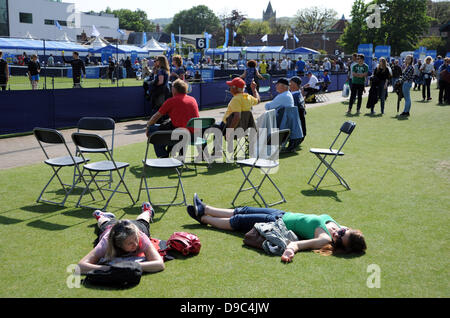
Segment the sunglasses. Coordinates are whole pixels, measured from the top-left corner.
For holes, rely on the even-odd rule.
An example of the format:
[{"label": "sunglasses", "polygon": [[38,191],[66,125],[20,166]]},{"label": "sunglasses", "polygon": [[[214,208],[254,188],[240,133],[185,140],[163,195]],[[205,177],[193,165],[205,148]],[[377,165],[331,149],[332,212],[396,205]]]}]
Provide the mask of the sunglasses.
[{"label": "sunglasses", "polygon": [[342,246],[343,246],[342,238],[348,230],[347,228],[340,228],[337,232],[338,236],[339,237],[335,240],[334,245],[339,247]]}]

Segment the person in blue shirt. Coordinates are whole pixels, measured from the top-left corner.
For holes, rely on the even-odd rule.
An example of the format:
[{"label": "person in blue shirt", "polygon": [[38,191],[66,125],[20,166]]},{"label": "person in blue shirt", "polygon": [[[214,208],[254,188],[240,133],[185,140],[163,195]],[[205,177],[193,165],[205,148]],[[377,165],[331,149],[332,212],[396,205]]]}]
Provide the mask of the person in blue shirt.
[{"label": "person in blue shirt", "polygon": [[240,77],[245,81],[246,85],[246,91],[248,94],[253,96],[253,91],[252,93],[251,85],[253,81],[257,84],[257,90],[259,90],[259,83],[258,79],[263,79],[263,76],[259,73],[257,69],[256,70],[257,62],[254,60],[249,60],[247,64],[247,68],[244,72]]},{"label": "person in blue shirt", "polygon": [[[435,62],[434,63],[434,69],[437,71],[444,63],[444,61],[441,56],[437,56],[437,58]],[[436,77],[437,81],[437,89],[439,89],[440,83],[440,79],[439,74],[438,72]]]},{"label": "person in blue shirt", "polygon": [[286,78],[282,78],[277,81],[276,86],[276,90],[279,94],[270,102],[266,103],[265,108],[267,110],[275,109],[278,110],[279,108],[286,107],[293,107],[294,105],[294,100],[292,95],[290,91],[289,90],[289,82]]},{"label": "person in blue shirt", "polygon": [[293,96],[294,100],[294,104],[298,109],[300,119],[302,128],[303,136],[304,136],[301,140],[300,139],[298,144],[302,143],[306,135],[306,121],[305,117],[306,113],[306,107],[305,100],[301,91],[301,87],[302,81],[300,77],[295,76],[290,79],[289,84],[290,90]]},{"label": "person in blue shirt", "polygon": [[297,64],[296,62],[297,75],[300,76],[304,76],[304,72],[306,64],[302,59],[301,55],[298,59]]},{"label": "person in blue shirt", "polygon": [[321,81],[322,90],[326,92],[327,92],[328,88],[328,86],[331,84],[331,80],[329,74],[329,70],[327,69],[325,69],[321,78],[320,83]]}]

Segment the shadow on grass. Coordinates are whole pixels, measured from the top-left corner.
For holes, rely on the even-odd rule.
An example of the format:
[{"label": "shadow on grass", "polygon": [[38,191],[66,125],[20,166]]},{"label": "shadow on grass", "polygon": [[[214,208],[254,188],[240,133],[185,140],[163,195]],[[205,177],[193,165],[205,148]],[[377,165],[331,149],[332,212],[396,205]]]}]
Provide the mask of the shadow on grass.
[{"label": "shadow on grass", "polygon": [[125,126],[126,135],[135,135],[140,134],[144,135],[146,131],[146,124],[131,124]]},{"label": "shadow on grass", "polygon": [[383,114],[380,113],[378,114],[367,113],[363,115],[366,117],[374,118],[378,118],[383,117]]},{"label": "shadow on grass", "polygon": [[351,118],[356,117],[360,117],[361,113],[354,113],[354,114],[346,112],[345,115],[346,117]]},{"label": "shadow on grass", "polygon": [[319,189],[317,190],[311,189],[309,190],[302,190],[301,192],[304,196],[311,197],[329,197],[333,198],[336,202],[342,202],[342,200],[338,197],[338,193],[337,192],[332,190],[327,190]]}]

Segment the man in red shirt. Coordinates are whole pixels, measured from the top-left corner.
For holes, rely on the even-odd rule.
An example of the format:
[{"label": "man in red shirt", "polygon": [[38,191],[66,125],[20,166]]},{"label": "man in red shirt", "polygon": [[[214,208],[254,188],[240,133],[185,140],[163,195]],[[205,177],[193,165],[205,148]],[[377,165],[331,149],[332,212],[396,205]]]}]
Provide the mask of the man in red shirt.
[{"label": "man in red shirt", "polygon": [[[161,130],[173,130],[179,128],[185,128],[190,119],[199,117],[199,111],[196,99],[188,95],[187,96],[188,85],[182,80],[178,79],[172,83],[172,91],[173,97],[165,101],[157,113],[153,115],[147,124],[147,136],[150,136],[154,132]],[[169,151],[166,146],[154,145],[155,151],[158,158],[165,158],[169,157]],[[160,118],[165,115],[169,115],[171,122],[168,124],[160,125],[156,124]],[[194,132],[192,128],[188,128],[192,135]]]}]

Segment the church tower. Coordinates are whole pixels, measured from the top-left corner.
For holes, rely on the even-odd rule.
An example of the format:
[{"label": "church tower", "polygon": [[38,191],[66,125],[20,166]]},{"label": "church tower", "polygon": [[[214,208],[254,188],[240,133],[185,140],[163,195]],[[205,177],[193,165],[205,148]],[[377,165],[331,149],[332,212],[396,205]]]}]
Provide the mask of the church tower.
[{"label": "church tower", "polygon": [[270,0],[267,8],[266,11],[263,11],[263,21],[267,21],[271,24],[275,24],[276,22],[276,11],[273,11],[273,9]]}]

